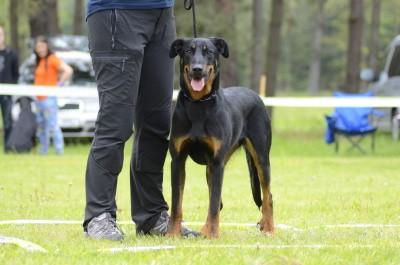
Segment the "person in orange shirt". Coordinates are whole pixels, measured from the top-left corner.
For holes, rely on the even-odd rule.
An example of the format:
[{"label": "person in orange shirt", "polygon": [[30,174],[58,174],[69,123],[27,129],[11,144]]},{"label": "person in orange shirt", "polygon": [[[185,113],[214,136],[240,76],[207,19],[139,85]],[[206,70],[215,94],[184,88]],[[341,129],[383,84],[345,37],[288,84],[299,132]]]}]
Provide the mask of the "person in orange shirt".
[{"label": "person in orange shirt", "polygon": [[[50,50],[48,40],[43,36],[36,37],[34,52],[36,56],[36,66],[34,74],[34,84],[44,86],[62,86],[66,81],[70,79],[73,73],[72,68],[62,61]],[[39,152],[41,154],[47,154],[49,147],[51,136],[57,154],[62,154],[64,150],[63,136],[60,128],[58,124],[58,111],[57,98],[53,96],[37,96],[36,107],[37,105],[37,116],[39,145],[40,143]]]}]

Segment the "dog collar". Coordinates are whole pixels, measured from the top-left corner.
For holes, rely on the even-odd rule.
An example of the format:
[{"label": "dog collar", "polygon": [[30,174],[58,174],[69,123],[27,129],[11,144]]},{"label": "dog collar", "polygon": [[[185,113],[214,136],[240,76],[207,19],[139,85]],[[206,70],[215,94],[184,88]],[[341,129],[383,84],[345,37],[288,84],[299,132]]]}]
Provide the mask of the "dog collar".
[{"label": "dog collar", "polygon": [[216,90],[214,89],[210,94],[205,97],[202,98],[197,100],[192,99],[189,95],[187,95],[186,91],[182,90],[183,96],[189,100],[189,101],[194,102],[201,102],[208,101],[216,97]]}]

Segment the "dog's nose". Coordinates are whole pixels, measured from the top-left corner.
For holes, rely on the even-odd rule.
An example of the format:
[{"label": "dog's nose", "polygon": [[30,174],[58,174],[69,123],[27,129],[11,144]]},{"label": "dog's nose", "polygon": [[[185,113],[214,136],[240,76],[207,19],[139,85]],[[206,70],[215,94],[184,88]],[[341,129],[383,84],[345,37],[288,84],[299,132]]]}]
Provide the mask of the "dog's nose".
[{"label": "dog's nose", "polygon": [[192,69],[194,75],[201,75],[203,71],[203,69],[202,65],[194,65]]}]

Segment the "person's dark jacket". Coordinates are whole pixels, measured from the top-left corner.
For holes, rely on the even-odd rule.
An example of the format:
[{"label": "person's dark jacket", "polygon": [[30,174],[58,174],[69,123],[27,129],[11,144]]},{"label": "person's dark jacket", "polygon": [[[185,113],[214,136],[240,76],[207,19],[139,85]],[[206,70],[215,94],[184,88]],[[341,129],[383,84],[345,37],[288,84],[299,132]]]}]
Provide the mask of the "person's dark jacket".
[{"label": "person's dark jacket", "polygon": [[0,83],[8,83],[15,84],[18,82],[19,76],[19,70],[18,57],[16,53],[13,49],[7,47],[5,50],[0,50],[0,57],[3,57],[3,69],[0,69]]},{"label": "person's dark jacket", "polygon": [[91,15],[96,12],[104,10],[121,9],[156,9],[169,8],[174,6],[174,0],[111,0],[103,1],[93,0],[89,0],[87,7],[87,18]]}]

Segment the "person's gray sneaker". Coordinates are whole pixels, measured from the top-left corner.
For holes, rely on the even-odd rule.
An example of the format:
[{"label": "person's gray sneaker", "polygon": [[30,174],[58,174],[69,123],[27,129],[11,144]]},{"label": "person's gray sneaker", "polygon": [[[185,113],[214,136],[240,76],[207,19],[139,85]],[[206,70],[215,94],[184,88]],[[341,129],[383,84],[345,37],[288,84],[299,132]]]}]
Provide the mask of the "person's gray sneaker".
[{"label": "person's gray sneaker", "polygon": [[106,212],[94,218],[88,223],[87,228],[86,236],[90,238],[97,239],[104,239],[116,241],[122,241],[124,238],[124,234],[117,225],[115,220],[110,213]]},{"label": "person's gray sneaker", "polygon": [[[156,223],[153,227],[148,233],[150,235],[162,236],[166,235],[166,234],[168,230],[168,226],[170,217],[166,211],[163,211],[160,216]],[[182,224],[181,235],[181,236],[189,238],[192,237],[199,237],[201,234],[198,232],[192,230],[183,225]]]}]

